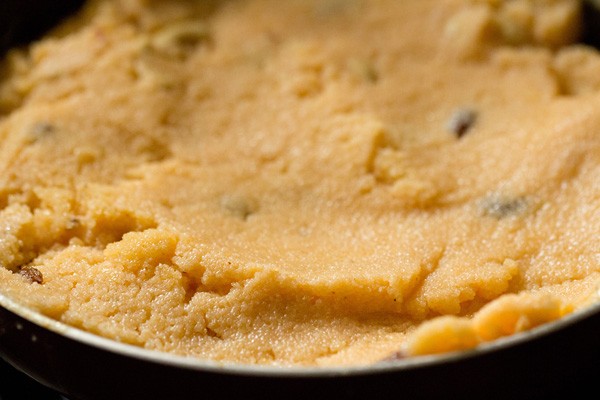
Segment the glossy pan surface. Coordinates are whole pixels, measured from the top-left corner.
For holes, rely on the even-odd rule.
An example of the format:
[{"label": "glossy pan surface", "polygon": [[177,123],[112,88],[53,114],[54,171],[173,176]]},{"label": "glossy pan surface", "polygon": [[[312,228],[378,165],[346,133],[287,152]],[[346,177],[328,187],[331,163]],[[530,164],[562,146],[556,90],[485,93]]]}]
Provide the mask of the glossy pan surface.
[{"label": "glossy pan surface", "polygon": [[[111,399],[193,399],[198,398],[289,399],[326,398],[330,396],[336,399],[391,398],[427,399],[434,398],[541,399],[554,395],[580,399],[590,391],[597,394],[600,375],[600,304],[556,322],[510,338],[486,345],[474,351],[441,356],[399,360],[366,367],[313,369],[259,367],[222,365],[152,352],[106,340],[64,325],[22,307],[0,294],[0,357],[41,384],[63,394],[72,400]],[[50,1],[2,1],[0,5],[0,51],[35,38],[64,15],[76,9],[81,0]],[[593,16],[588,15],[587,41],[595,39]],[[0,389],[10,384],[5,376],[0,376]]]}]

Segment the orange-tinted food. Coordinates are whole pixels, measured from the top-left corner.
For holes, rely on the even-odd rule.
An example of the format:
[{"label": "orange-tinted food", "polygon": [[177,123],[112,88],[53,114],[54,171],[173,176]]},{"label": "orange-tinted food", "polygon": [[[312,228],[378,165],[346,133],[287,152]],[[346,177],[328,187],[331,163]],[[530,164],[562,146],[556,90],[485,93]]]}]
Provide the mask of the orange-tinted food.
[{"label": "orange-tinted food", "polygon": [[461,350],[546,323],[598,300],[600,275],[600,56],[594,49],[575,44],[580,31],[580,3],[575,1],[379,0],[305,0],[169,1],[118,0],[90,2],[82,13],[39,42],[7,56],[0,86],[0,292],[63,322],[112,339],[149,348],[223,362],[284,365],[351,365],[376,362],[393,354],[412,355]]}]

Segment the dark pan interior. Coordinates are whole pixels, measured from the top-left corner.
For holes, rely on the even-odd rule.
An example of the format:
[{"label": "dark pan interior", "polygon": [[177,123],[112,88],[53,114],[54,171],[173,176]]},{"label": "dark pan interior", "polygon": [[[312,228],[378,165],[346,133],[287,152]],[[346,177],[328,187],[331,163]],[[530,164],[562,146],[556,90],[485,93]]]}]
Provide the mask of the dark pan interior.
[{"label": "dark pan interior", "polygon": [[[65,17],[78,10],[85,0],[0,0],[0,55],[12,47],[26,44],[38,38],[58,23]],[[584,25],[581,42],[595,47],[600,48],[600,10],[589,1],[584,1],[583,5]]]},{"label": "dark pan interior", "polygon": [[[15,46],[24,45],[38,38],[68,15],[77,10],[82,4],[83,0],[0,0],[0,55],[4,54],[7,50]],[[0,400],[61,400],[60,395],[40,384],[31,378],[17,370],[0,358]]]},{"label": "dark pan interior", "polygon": [[39,37],[66,16],[77,10],[82,4],[84,0],[0,0],[0,55],[12,47],[25,44]]}]

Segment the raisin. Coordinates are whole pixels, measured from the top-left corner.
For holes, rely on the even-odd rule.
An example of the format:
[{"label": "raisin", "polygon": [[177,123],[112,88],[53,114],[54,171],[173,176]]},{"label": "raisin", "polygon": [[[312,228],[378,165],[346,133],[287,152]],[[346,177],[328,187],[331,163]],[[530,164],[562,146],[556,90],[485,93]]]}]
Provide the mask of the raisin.
[{"label": "raisin", "polygon": [[18,274],[24,277],[31,283],[35,283],[42,284],[44,280],[43,281],[43,276],[41,272],[37,268],[30,266],[23,266],[18,272]]}]

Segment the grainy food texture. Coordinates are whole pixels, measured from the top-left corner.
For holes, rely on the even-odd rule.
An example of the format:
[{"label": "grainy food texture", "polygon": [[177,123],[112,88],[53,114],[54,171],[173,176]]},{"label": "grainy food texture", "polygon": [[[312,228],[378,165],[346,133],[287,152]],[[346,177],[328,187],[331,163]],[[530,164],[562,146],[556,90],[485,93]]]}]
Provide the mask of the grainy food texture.
[{"label": "grainy food texture", "polygon": [[350,366],[467,349],[556,320],[599,301],[600,275],[600,54],[577,41],[581,34],[581,2],[573,0],[285,0],[194,1],[90,0],[79,13],[33,44],[8,52],[0,73],[0,293],[61,322],[117,341],[156,350],[227,363],[290,366]]}]

